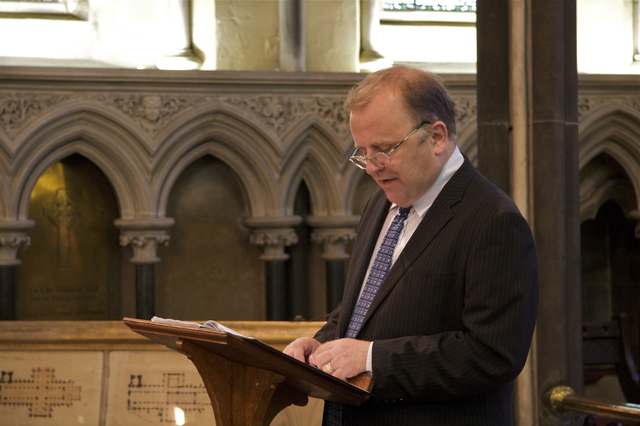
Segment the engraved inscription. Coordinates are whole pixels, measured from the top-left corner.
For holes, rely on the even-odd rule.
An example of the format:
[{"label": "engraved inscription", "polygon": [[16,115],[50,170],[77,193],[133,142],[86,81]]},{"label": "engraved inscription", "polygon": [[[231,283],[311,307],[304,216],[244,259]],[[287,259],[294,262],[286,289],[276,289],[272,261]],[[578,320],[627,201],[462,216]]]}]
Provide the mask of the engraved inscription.
[{"label": "engraved inscription", "polygon": [[0,378],[0,405],[7,406],[28,406],[29,417],[36,418],[52,418],[54,407],[66,406],[71,407],[75,401],[81,401],[81,387],[76,385],[71,380],[61,381],[55,379],[54,369],[48,368],[34,368],[30,380],[15,378],[13,371],[2,371]]},{"label": "engraved inscription", "polygon": [[187,383],[183,373],[164,373],[161,383],[145,383],[143,375],[134,374],[130,375],[128,386],[127,410],[150,421],[158,421],[175,423],[174,408],[179,408],[186,414],[195,412],[200,413],[211,409],[211,403],[204,385],[200,383]]}]

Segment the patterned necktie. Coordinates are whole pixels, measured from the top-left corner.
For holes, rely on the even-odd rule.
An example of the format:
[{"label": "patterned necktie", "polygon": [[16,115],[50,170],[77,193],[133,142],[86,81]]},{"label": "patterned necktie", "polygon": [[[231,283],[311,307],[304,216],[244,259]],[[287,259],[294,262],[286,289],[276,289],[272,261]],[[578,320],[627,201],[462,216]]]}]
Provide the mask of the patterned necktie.
[{"label": "patterned necktie", "polygon": [[400,207],[398,213],[394,218],[381,244],[369,274],[363,291],[353,312],[346,332],[345,337],[350,338],[355,338],[359,331],[370,306],[387,273],[390,268],[394,250],[403,227],[411,207],[404,208]]},{"label": "patterned necktie", "polygon": [[[405,208],[400,207],[398,213],[394,218],[380,246],[366,282],[365,287],[352,314],[345,336],[348,338],[355,338],[359,331],[370,306],[387,273],[390,268],[394,250],[403,227],[411,207]],[[343,404],[330,401],[326,401],[324,406],[323,421],[323,426],[343,426]]]}]

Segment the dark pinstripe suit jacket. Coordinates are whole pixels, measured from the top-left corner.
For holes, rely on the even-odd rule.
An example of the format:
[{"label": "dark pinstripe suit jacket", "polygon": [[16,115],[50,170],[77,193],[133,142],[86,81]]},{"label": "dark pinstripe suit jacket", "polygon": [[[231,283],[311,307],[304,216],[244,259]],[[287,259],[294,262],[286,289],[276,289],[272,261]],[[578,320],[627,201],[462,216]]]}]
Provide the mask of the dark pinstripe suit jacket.
[{"label": "dark pinstripe suit jacket", "polygon": [[[528,225],[510,198],[478,173],[466,157],[464,163],[442,190],[388,274],[370,308],[358,338],[373,342],[373,365],[374,385],[372,398],[360,407],[345,406],[346,425],[481,425],[499,426],[512,424],[512,383],[525,363],[535,323],[538,299],[537,262],[533,238]],[[343,337],[390,203],[381,190],[373,195],[363,213],[353,251],[342,302],[315,337],[322,342]]]}]

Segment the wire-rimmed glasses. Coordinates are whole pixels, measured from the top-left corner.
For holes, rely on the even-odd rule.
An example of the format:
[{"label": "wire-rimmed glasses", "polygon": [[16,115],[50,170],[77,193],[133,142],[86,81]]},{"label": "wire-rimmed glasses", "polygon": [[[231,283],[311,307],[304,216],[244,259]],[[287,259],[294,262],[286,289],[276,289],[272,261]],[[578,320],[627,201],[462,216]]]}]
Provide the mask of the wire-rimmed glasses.
[{"label": "wire-rimmed glasses", "polygon": [[410,133],[400,142],[388,150],[377,152],[367,157],[364,156],[360,150],[357,147],[349,158],[349,159],[353,164],[362,169],[366,169],[368,160],[370,160],[377,166],[381,168],[387,167],[390,163],[390,156],[394,151],[414,134],[419,129],[426,124],[431,124],[430,122],[424,121]]}]

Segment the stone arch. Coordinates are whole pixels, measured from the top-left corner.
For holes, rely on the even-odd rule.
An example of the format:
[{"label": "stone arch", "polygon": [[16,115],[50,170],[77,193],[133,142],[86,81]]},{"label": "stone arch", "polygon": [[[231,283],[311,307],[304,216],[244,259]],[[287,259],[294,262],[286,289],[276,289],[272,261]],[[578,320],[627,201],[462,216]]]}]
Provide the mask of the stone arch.
[{"label": "stone arch", "polygon": [[[625,216],[629,216],[633,208],[637,211],[640,198],[640,114],[625,105],[611,104],[594,111],[580,121],[580,157],[579,162],[581,173],[581,220],[595,217],[600,206],[609,199],[616,200],[625,211]],[[631,191],[625,188],[624,180],[601,168],[596,173],[593,166],[588,167],[592,162],[603,154],[613,159],[622,169],[633,187]],[[628,203],[629,196],[634,196],[636,205],[632,207]]]},{"label": "stone arch", "polygon": [[205,155],[211,155],[223,161],[234,170],[246,191],[250,212],[253,217],[282,215],[281,204],[277,184],[279,173],[279,163],[280,151],[275,134],[264,124],[243,112],[227,105],[215,104],[195,109],[176,117],[184,125],[167,126],[158,137],[163,137],[154,160],[152,178],[152,205],[159,215],[165,214],[170,191],[177,178],[191,163]]},{"label": "stone arch", "polygon": [[312,207],[312,214],[316,216],[329,216],[346,214],[345,208],[338,186],[338,171],[345,162],[343,144],[330,126],[321,120],[309,119],[296,126],[297,133],[289,132],[293,135],[284,156],[282,175],[281,190],[285,195],[283,201],[286,214],[291,214],[298,187],[303,179],[309,189]]},{"label": "stone arch", "polygon": [[12,213],[20,220],[27,219],[30,194],[37,180],[48,167],[71,154],[80,154],[100,168],[112,185],[119,205],[121,218],[148,217],[153,215],[149,208],[149,193],[144,171],[140,165],[147,164],[148,160],[142,148],[144,135],[131,126],[117,114],[99,107],[90,102],[77,102],[60,105],[42,115],[36,123],[29,127],[34,130],[17,135],[16,144],[19,148],[16,152],[13,170],[14,183],[12,195],[15,202]]}]

